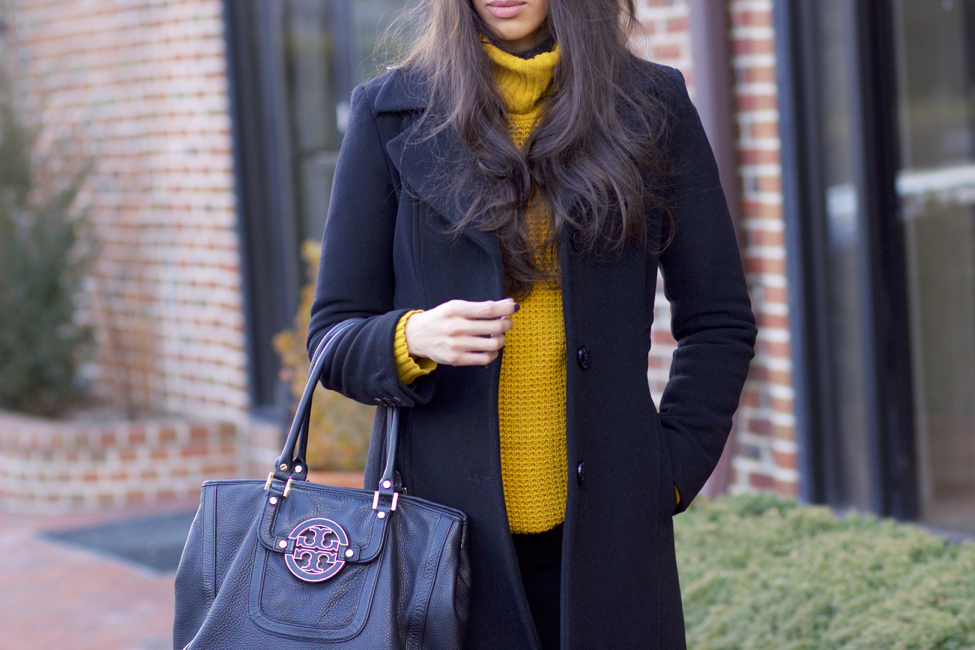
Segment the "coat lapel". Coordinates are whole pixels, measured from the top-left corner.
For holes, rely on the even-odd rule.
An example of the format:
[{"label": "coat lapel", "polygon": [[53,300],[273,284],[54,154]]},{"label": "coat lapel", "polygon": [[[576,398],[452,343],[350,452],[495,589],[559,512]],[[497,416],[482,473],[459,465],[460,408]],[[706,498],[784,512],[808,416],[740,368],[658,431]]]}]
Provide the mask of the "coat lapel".
[{"label": "coat lapel", "polygon": [[[449,188],[451,170],[459,169],[469,154],[454,129],[444,129],[432,137],[420,139],[415,137],[418,116],[427,106],[425,91],[421,82],[400,69],[387,80],[377,95],[375,106],[377,113],[412,113],[415,117],[407,119],[408,123],[397,136],[387,141],[386,150],[407,191],[429,205],[452,225],[457,224],[473,201],[473,193],[463,192],[455,196]],[[500,249],[496,236],[468,226],[463,233],[500,262]]]}]

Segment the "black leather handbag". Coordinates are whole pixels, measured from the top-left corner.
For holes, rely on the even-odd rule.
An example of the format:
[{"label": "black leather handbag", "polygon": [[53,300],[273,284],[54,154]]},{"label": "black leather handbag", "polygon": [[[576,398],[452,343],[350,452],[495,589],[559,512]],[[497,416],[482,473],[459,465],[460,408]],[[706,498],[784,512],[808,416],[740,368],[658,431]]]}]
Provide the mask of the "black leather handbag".
[{"label": "black leather handbag", "polygon": [[385,471],[375,492],[308,483],[305,458],[311,400],[331,345],[352,322],[347,320],[332,329],[315,354],[307,383],[283,450],[267,480],[225,480],[204,482],[200,505],[189,534],[175,579],[174,649],[191,650],[287,650],[333,648],[352,650],[421,649],[457,650],[463,646],[469,599],[470,573],[467,552],[467,517],[461,511],[397,492],[395,467],[399,409],[387,411]]}]

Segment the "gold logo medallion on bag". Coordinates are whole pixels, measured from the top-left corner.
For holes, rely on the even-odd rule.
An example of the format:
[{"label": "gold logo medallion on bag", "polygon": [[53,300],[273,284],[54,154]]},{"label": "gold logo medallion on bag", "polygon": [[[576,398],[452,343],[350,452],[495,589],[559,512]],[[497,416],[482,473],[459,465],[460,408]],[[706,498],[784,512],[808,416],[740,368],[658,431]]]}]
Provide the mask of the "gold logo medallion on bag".
[{"label": "gold logo medallion on bag", "polygon": [[313,518],[298,524],[290,534],[289,539],[294,540],[294,549],[284,555],[286,564],[291,573],[301,580],[308,582],[321,582],[336,576],[345,564],[344,557],[349,545],[348,536],[341,526],[332,520],[324,518]]}]

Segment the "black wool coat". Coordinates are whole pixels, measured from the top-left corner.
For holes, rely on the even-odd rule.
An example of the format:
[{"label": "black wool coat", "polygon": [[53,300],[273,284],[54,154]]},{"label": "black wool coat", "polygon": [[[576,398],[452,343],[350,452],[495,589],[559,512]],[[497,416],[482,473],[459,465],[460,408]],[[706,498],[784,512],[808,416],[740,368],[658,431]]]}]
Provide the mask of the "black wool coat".
[{"label": "black wool coat", "polygon": [[[566,347],[568,493],[564,527],[562,583],[562,648],[578,649],[686,647],[671,517],[689,504],[708,478],[725,444],[753,352],[756,330],[735,236],[709,144],[679,72],[647,63],[645,85],[673,108],[668,150],[676,173],[669,181],[670,203],[676,225],[672,242],[659,255],[662,218],[651,219],[649,240],[618,255],[581,256],[569,230],[561,233],[560,256]],[[432,308],[450,299],[497,300],[505,298],[502,262],[497,237],[472,228],[458,238],[444,233],[462,210],[437,190],[467,152],[450,130],[419,143],[408,139],[424,106],[422,83],[396,69],[354,90],[349,124],[336,169],[309,335],[311,350],[332,325],[354,316],[367,319],[342,333],[322,378],[324,385],[362,402],[379,404],[367,469],[366,487],[374,490],[380,469],[385,404],[405,406],[398,461],[408,493],[461,509],[469,515],[472,574],[471,608],[466,649],[535,649],[539,645],[521,584],[508,526],[501,477],[497,404],[501,357],[487,367],[440,367],[408,386],[399,381],[392,347],[396,323],[407,310]],[[663,271],[678,346],[658,414],[648,390],[647,367],[658,267]],[[676,505],[675,484],[682,497]]]}]

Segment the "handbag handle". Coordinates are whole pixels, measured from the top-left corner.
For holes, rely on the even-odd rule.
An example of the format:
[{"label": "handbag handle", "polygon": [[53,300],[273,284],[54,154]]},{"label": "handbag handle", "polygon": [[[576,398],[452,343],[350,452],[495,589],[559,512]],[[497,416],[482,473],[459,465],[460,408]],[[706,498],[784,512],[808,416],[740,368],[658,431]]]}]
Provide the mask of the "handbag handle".
[{"label": "handbag handle", "polygon": [[[268,478],[268,484],[274,479],[290,481],[296,473],[304,478],[307,468],[302,467],[301,471],[295,472],[296,451],[301,451],[296,457],[303,457],[309,433],[310,414],[314,392],[320,380],[327,356],[340,338],[340,334],[354,325],[363,321],[363,318],[353,318],[341,322],[332,327],[320,341],[312,358],[307,381],[281,454],[275,462],[275,467]],[[386,421],[387,444],[385,465],[374,501],[374,509],[380,496],[389,496],[394,500],[391,510],[395,510],[395,505],[398,495],[394,489],[394,477],[399,425],[399,407],[388,407]]]},{"label": "handbag handle", "polygon": [[[310,412],[313,396],[322,373],[327,355],[337,343],[341,333],[365,319],[356,318],[340,322],[329,330],[319,344],[312,358],[308,378],[282,451],[266,481],[264,490],[270,492],[258,528],[258,537],[266,549],[279,553],[294,553],[298,542],[294,535],[284,531],[279,534],[275,527],[281,499],[288,497],[294,480],[306,481],[307,467],[297,467],[296,450],[303,454],[309,433]],[[376,513],[366,545],[349,544],[341,555],[342,562],[367,563],[374,561],[384,549],[389,519],[398,506],[399,493],[394,490],[393,476],[397,442],[398,408],[387,414],[388,445],[385,470],[373,497],[372,510]]]}]

